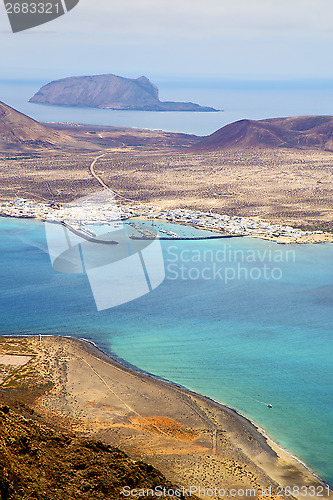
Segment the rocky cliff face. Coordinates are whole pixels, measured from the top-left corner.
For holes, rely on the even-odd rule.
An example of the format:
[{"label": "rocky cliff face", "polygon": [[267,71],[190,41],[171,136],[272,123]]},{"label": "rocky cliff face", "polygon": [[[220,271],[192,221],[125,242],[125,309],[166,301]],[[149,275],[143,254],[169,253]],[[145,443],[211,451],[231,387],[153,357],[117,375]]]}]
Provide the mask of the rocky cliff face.
[{"label": "rocky cliff face", "polygon": [[165,111],[218,111],[213,108],[205,107],[189,102],[163,102],[159,100],[158,93],[158,89],[149,79],[144,76],[136,79],[131,79],[118,76],[112,74],[102,75],[75,77],[71,77],[51,82],[44,86],[31,98],[29,102],[52,105],[75,106],[113,109],[118,110]]}]

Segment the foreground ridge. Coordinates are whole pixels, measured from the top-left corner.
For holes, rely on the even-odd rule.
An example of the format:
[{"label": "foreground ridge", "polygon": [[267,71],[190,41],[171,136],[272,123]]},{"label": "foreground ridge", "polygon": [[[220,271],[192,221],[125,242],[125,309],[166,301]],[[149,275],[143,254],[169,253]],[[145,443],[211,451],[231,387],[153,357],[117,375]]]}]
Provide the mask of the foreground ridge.
[{"label": "foreground ridge", "polygon": [[[190,498],[189,491],[203,499],[212,497],[211,490],[224,491],[223,498],[243,498],[245,493],[231,494],[245,490],[258,499],[267,498],[276,500],[280,490],[280,498],[294,498],[292,494],[283,494],[286,484],[325,489],[325,498],[330,495],[329,489],[299,462],[278,447],[251,422],[234,410],[179,386],[125,366],[87,342],[71,338],[40,336],[2,337],[0,341],[0,354],[6,370],[1,384],[0,419],[1,448],[0,471],[0,485],[12,495],[3,498],[21,498],[27,495],[37,498],[119,499],[124,497],[122,488],[154,488],[158,485],[174,490],[176,484],[182,485],[179,495],[165,494],[169,498]],[[146,495],[129,495],[135,499]],[[21,367],[17,368],[18,357]]]}]

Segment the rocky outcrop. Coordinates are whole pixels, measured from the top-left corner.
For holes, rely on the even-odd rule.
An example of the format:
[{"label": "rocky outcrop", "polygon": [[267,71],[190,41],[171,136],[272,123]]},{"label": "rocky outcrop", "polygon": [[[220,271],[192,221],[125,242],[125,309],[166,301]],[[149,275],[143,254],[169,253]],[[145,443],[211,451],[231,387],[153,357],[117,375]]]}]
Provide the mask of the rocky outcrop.
[{"label": "rocky outcrop", "polygon": [[160,111],[197,111],[202,112],[219,111],[213,108],[201,106],[191,102],[163,102],[159,100],[158,93],[158,89],[149,79],[144,76],[136,79],[131,79],[118,76],[111,74],[102,75],[73,77],[66,78],[59,80],[44,85],[28,102],[52,105],[73,106],[100,108],[119,110]]}]

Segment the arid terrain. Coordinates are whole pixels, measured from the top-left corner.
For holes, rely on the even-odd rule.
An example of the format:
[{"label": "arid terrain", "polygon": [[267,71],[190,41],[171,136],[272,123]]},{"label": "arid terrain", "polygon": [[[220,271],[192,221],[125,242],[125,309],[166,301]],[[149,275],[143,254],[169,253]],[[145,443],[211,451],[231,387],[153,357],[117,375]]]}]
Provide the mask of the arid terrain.
[{"label": "arid terrain", "polygon": [[[333,231],[333,152],[324,149],[329,145],[332,122],[331,117],[319,117],[267,120],[250,124],[244,137],[244,125],[233,124],[233,140],[238,133],[239,148],[234,143],[221,145],[221,138],[228,136],[228,125],[205,139],[192,135],[135,129],[64,124],[40,124],[2,104],[3,111],[1,130],[3,143],[0,148],[0,201],[7,201],[17,197],[59,203],[70,201],[99,189],[101,184],[93,177],[90,168],[93,161],[95,174],[116,193],[118,203],[141,203],[155,205],[161,209],[186,208],[252,218],[257,217],[267,222],[293,226],[306,230]],[[299,147],[268,146],[263,139],[262,146],[242,144],[243,139],[253,138],[253,131],[263,127],[271,130],[284,130],[285,136],[301,142]],[[310,131],[296,130],[311,126]],[[314,149],[308,147],[312,140]]]},{"label": "arid terrain", "polygon": [[[0,338],[0,349],[5,375],[0,387],[1,406],[0,411],[0,432],[7,443],[0,462],[8,477],[19,479],[29,476],[30,495],[34,488],[45,488],[53,484],[57,475],[65,474],[56,488],[57,496],[36,496],[32,498],[57,498],[62,488],[67,499],[77,489],[76,498],[107,498],[121,498],[120,487],[129,484],[145,486],[161,484],[182,486],[188,491],[191,486],[208,490],[215,487],[226,491],[225,498],[242,498],[244,494],[233,494],[232,490],[252,490],[251,498],[276,498],[278,485],[319,486],[318,482],[303,466],[264,437],[253,424],[230,409],[176,386],[130,370],[86,342],[68,338],[36,336],[23,338]],[[35,477],[38,466],[43,466],[43,478]],[[199,498],[206,499],[212,496],[201,492]],[[86,439],[98,440],[100,444],[94,444]],[[26,364],[22,365],[22,356],[26,356]],[[20,367],[15,362],[18,355]],[[92,449],[90,458],[87,449]]]},{"label": "arid terrain", "polygon": [[163,208],[188,208],[223,213],[234,216],[257,217],[275,222],[311,230],[319,229],[324,231],[333,229],[333,213],[332,209],[333,189],[333,154],[329,152],[276,150],[252,151],[230,151],[209,153],[195,153],[166,151],[146,152],[141,150],[128,152],[124,151],[115,152],[102,157],[95,166],[95,170],[109,186],[126,198],[147,203],[155,204]]},{"label": "arid terrain", "polygon": [[228,148],[235,148],[239,149],[250,148],[286,148],[301,149],[303,148],[333,151],[333,116],[298,116],[296,117],[275,118],[260,120],[254,120],[244,119],[226,125],[209,136],[204,138],[197,144],[196,149],[201,150],[220,150]]},{"label": "arid terrain", "polygon": [[[161,208],[186,208],[211,211],[232,216],[257,217],[267,221],[312,230],[333,231],[332,201],[333,197],[333,153],[320,151],[263,150],[208,152],[190,152],[177,147],[153,146],[148,139],[164,139],[147,132],[144,137],[148,144],[144,146],[130,145],[109,148],[101,145],[101,154],[106,153],[95,164],[95,171],[118,195],[118,203],[141,203],[157,205]],[[42,201],[67,202],[97,190],[100,186],[90,173],[89,168],[97,153],[60,152],[44,153],[37,154],[12,154],[0,155],[0,199],[4,201],[19,197]],[[131,131],[130,142],[135,142],[135,134]]]}]

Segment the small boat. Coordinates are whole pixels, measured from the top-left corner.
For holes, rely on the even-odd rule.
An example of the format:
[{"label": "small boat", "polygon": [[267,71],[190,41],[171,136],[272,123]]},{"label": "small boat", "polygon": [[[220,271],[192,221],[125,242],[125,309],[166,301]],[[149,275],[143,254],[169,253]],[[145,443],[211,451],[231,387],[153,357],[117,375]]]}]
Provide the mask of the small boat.
[{"label": "small boat", "polygon": [[272,404],[268,403],[270,404],[267,404],[268,409],[269,408],[272,408]]}]

